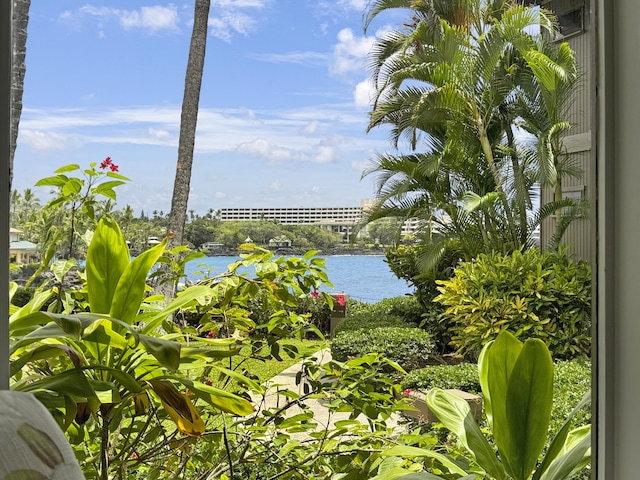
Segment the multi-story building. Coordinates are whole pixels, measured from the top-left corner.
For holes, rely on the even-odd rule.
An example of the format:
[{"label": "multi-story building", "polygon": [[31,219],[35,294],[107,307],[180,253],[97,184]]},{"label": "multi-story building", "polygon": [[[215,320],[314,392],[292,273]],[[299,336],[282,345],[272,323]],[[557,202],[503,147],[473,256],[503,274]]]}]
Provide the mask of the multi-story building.
[{"label": "multi-story building", "polygon": [[[313,225],[342,235],[343,241],[348,243],[356,226],[362,219],[367,209],[371,204],[372,200],[362,200],[359,207],[295,207],[227,208],[218,209],[218,218],[222,221],[273,221],[285,225]],[[414,234],[418,228],[419,222],[413,218],[404,222],[402,229],[402,235]],[[361,232],[367,232],[365,227]]]}]

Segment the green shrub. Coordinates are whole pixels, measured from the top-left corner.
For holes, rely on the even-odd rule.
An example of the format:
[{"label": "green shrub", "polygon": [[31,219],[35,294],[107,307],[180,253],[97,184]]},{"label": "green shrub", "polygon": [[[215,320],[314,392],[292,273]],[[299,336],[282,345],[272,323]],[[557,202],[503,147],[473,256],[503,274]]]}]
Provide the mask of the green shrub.
[{"label": "green shrub", "polygon": [[478,365],[473,363],[465,363],[457,365],[436,365],[411,371],[403,379],[401,383],[403,389],[417,390],[425,392],[432,388],[453,389],[457,389],[471,393],[477,393],[481,391],[480,387],[478,371]]},{"label": "green shrub", "polygon": [[377,328],[343,331],[336,334],[331,343],[331,352],[334,359],[340,361],[345,361],[352,357],[360,357],[369,353],[378,353],[398,363],[407,371],[426,366],[428,358],[433,350],[433,344],[428,333],[418,328],[379,327]]},{"label": "green shrub", "polygon": [[11,299],[11,304],[12,304],[18,307],[22,307],[28,303],[33,297],[35,290],[36,289],[32,288],[18,287],[16,291]]},{"label": "green shrub", "polygon": [[[591,386],[591,366],[589,360],[584,358],[567,361],[559,361],[555,362],[554,378],[554,404],[551,415],[549,431],[558,431],[564,421],[590,388]],[[583,408],[574,418],[574,427],[588,424],[591,420],[591,414],[589,408]]]},{"label": "green shrub", "polygon": [[[556,361],[554,367],[553,408],[552,410],[549,431],[555,432],[560,429],[564,421],[590,388],[591,384],[591,369],[588,359],[581,358],[567,361]],[[425,392],[431,388],[457,389],[471,393],[477,393],[481,391],[479,380],[477,364],[469,363],[464,363],[457,365],[442,365],[430,366],[409,372],[402,380],[401,385],[403,389],[417,390]],[[574,416],[574,427],[588,424],[591,420],[590,411],[586,408]]]},{"label": "green shrub", "polygon": [[591,270],[588,262],[572,260],[565,252],[549,252],[541,253],[535,248],[506,255],[498,254],[480,254],[474,262],[463,262],[456,269],[452,279],[438,282],[441,294],[435,299],[447,308],[442,315],[453,323],[453,337],[451,343],[460,353],[476,355],[487,342],[495,338],[500,331],[508,330],[521,340],[534,336],[545,342],[555,359],[569,359],[590,354]]},{"label": "green shrub", "polygon": [[355,331],[383,327],[387,327],[410,328],[412,325],[399,316],[385,315],[369,312],[362,312],[355,314],[350,314],[338,324],[334,331],[334,337],[341,332],[350,331]]},{"label": "green shrub", "polygon": [[408,321],[417,325],[421,322],[424,310],[413,295],[409,295],[386,298],[374,303],[367,303],[354,300],[349,300],[348,311],[350,315],[365,313],[383,315],[391,315],[402,316]]}]

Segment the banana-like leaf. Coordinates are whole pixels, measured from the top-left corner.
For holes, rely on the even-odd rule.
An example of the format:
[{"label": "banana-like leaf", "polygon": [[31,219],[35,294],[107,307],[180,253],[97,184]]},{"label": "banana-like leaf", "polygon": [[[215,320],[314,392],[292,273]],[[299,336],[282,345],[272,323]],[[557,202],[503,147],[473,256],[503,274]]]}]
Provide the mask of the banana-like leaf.
[{"label": "banana-like leaf", "polygon": [[144,252],[127,264],[127,265],[119,279],[113,298],[109,313],[112,317],[117,318],[129,324],[133,323],[145,295],[146,279],[151,269],[162,254],[166,243],[166,239],[152,248]]},{"label": "banana-like leaf", "polygon": [[588,464],[590,460],[591,434],[591,426],[587,425],[580,428],[573,430],[568,436],[564,447],[561,452],[554,460],[542,475],[540,480],[563,480],[568,478]]},{"label": "banana-like leaf", "polygon": [[129,263],[130,257],[127,245],[117,224],[107,217],[103,217],[99,222],[87,252],[86,266],[87,288],[91,313],[109,314],[113,299],[119,280]]},{"label": "banana-like leaf", "polygon": [[156,358],[161,365],[175,372],[180,366],[180,358],[181,346],[178,342],[167,340],[152,336],[144,335],[139,335],[140,341],[147,351]]},{"label": "banana-like leaf", "polygon": [[125,371],[119,369],[106,366],[99,365],[85,368],[88,370],[94,370],[109,373],[113,378],[117,382],[123,387],[127,390],[132,393],[139,393],[142,391],[142,387],[138,381],[129,373]]},{"label": "banana-like leaf", "polygon": [[465,400],[441,389],[435,388],[427,392],[426,401],[429,408],[446,428],[456,435],[474,458],[480,467],[484,469],[488,474],[497,480],[509,480],[505,470],[477,424],[468,404]]},{"label": "banana-like leaf", "polygon": [[31,314],[39,312],[45,303],[50,299],[53,294],[53,290],[48,290],[35,293],[32,299],[28,303],[11,315],[10,320],[9,318],[10,323],[14,322]]},{"label": "banana-like leaf", "polygon": [[20,340],[10,345],[10,354],[12,355],[18,351],[21,348],[27,345],[46,339],[68,339],[72,340],[77,339],[72,335],[68,333],[58,325],[55,323],[48,323],[25,336]]},{"label": "banana-like leaf", "polygon": [[174,378],[174,380],[179,382],[184,385],[197,396],[214,407],[225,412],[240,416],[245,416],[253,413],[254,409],[253,405],[247,400],[241,397],[209,385],[199,382],[192,381],[184,378]]},{"label": "banana-like leaf", "polygon": [[539,480],[549,466],[565,448],[566,442],[571,428],[571,424],[576,414],[583,408],[591,402],[591,391],[589,390],[565,420],[561,428],[557,433],[551,443],[543,460],[536,470],[532,480]]},{"label": "banana-like leaf", "polygon": [[[548,348],[541,340],[531,338],[526,340],[510,375],[506,395],[506,414],[504,418],[494,413],[494,426],[504,423],[504,427],[500,426],[500,434],[507,436],[499,437],[497,431],[493,433],[503,462],[516,480],[529,480],[546,442],[553,398],[553,363]],[[495,391],[492,397],[496,398]]]},{"label": "banana-like leaf", "polygon": [[502,433],[501,428],[506,428],[506,422],[496,422],[496,417],[506,419],[506,396],[509,377],[522,348],[522,343],[510,333],[505,331],[500,333],[494,341],[489,343],[484,347],[479,360],[479,376],[485,408],[490,425],[495,437],[507,435]]},{"label": "banana-like leaf", "polygon": [[174,300],[163,310],[145,319],[145,326],[140,330],[144,333],[148,333],[155,330],[169,314],[188,305],[197,298],[202,297],[212,296],[213,292],[210,287],[202,285],[196,285],[198,286],[189,287],[180,293],[178,297]]},{"label": "banana-like leaf", "polygon": [[48,345],[43,345],[22,354],[10,363],[10,375],[12,376],[22,369],[23,366],[30,362],[45,359],[51,358],[63,355],[68,355],[76,368],[80,368],[84,361],[82,354],[68,345],[60,344],[52,344]]},{"label": "banana-like leaf", "polygon": [[92,385],[80,370],[67,370],[67,371],[47,377],[41,379],[21,386],[20,390],[26,392],[37,394],[41,392],[55,392],[62,397],[66,395],[72,395],[82,398],[97,398],[96,393]]},{"label": "banana-like leaf", "polygon": [[101,319],[90,324],[84,331],[82,337],[84,341],[116,348],[124,351],[129,345],[128,340],[121,334],[113,330],[111,321],[106,319]]}]

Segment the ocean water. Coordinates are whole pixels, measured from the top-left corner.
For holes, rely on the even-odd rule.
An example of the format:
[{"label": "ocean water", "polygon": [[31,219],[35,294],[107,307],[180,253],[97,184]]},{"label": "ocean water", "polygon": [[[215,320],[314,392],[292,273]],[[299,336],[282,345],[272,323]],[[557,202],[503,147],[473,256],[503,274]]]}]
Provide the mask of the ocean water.
[{"label": "ocean water", "polygon": [[[351,298],[368,303],[375,303],[383,299],[413,293],[413,289],[403,280],[398,279],[390,270],[383,256],[350,255],[342,256],[325,256],[328,278],[333,285],[333,289],[326,288],[320,289],[329,293],[345,293]],[[223,256],[214,256],[194,260],[188,263],[185,268],[188,278],[195,281],[203,278],[202,272],[210,271],[209,275],[219,274],[226,270],[227,265],[239,259],[239,257]]]}]

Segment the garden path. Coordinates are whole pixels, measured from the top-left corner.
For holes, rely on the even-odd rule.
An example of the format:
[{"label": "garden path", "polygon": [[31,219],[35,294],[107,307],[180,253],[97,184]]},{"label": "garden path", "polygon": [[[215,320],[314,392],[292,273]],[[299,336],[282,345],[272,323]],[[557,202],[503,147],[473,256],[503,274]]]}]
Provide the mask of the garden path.
[{"label": "garden path", "polygon": [[[287,398],[277,394],[278,390],[290,390],[303,396],[303,384],[296,385],[296,375],[301,370],[303,361],[293,365],[274,377],[269,381],[267,393],[263,399],[258,396],[254,396],[254,404],[258,405],[260,409],[273,409],[283,405]],[[315,431],[321,431],[328,427],[333,429],[335,422],[349,419],[349,412],[332,413],[323,403],[322,399],[305,399],[304,404],[314,412],[314,421],[317,425]],[[401,418],[399,414],[394,414],[387,422],[387,426],[401,434],[405,430],[400,422]],[[331,353],[329,348],[318,351],[313,355],[319,364],[325,364],[331,360]],[[309,432],[292,433],[291,437],[300,440],[310,439]],[[303,413],[302,407],[294,406],[288,410],[288,417]],[[362,415],[357,419],[366,425],[366,417]]]}]

